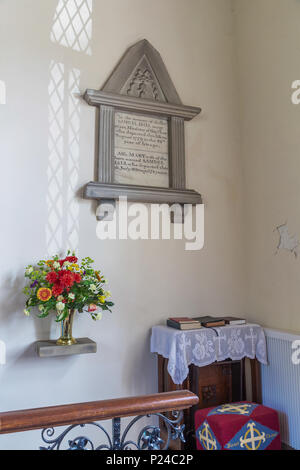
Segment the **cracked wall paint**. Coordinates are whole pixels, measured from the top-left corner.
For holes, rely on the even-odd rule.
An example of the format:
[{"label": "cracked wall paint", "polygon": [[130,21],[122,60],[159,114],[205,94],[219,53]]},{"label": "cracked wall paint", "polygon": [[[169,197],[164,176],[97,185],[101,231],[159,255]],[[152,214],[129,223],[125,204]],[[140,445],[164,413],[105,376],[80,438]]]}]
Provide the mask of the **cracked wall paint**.
[{"label": "cracked wall paint", "polygon": [[276,227],[276,229],[279,234],[279,242],[277,246],[276,253],[277,254],[280,249],[283,249],[288,251],[292,253],[296,258],[298,255],[298,247],[300,243],[298,239],[295,235],[290,235],[288,231],[287,223],[286,223]]}]

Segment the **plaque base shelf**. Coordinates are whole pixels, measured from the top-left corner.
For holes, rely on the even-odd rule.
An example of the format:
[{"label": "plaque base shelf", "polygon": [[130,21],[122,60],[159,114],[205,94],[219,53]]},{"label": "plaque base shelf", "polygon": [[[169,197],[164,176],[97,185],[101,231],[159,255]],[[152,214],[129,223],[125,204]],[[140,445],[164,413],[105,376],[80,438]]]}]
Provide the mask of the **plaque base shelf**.
[{"label": "plaque base shelf", "polygon": [[171,204],[175,203],[182,204],[202,204],[202,198],[200,194],[193,190],[185,190],[154,187],[133,185],[114,184],[95,182],[89,182],[84,189],[84,197],[88,199],[107,200],[115,200],[122,196],[126,196],[129,202],[160,203],[164,203]]},{"label": "plaque base shelf", "polygon": [[39,357],[52,357],[73,355],[93,353],[97,353],[97,343],[92,340],[88,338],[76,338],[77,343],[73,345],[67,346],[61,346],[56,344],[56,340],[40,341],[36,341],[36,352]]}]

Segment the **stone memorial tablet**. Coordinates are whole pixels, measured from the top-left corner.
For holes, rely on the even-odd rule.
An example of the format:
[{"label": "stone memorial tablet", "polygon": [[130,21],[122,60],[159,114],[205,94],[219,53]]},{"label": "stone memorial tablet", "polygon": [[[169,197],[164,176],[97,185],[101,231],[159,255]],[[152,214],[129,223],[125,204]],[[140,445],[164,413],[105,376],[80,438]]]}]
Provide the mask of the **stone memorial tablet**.
[{"label": "stone memorial tablet", "polygon": [[200,113],[200,108],[186,105],[182,103],[159,52],[144,38],[129,48],[100,90],[90,89],[85,90],[84,98],[89,105],[96,106],[99,110],[98,130],[96,150],[97,158],[95,181],[90,181],[85,187],[83,197],[96,200],[98,204],[96,214],[97,220],[113,220],[116,201],[125,196],[129,202],[141,202],[159,204],[165,203],[170,205],[177,204],[177,212],[172,220],[182,223],[182,205],[187,204],[202,204],[202,197],[196,190],[186,189],[184,122],[192,119]]},{"label": "stone memorial tablet", "polygon": [[142,185],[146,186],[169,187],[168,137],[168,123],[167,119],[130,113],[115,112],[115,124],[114,183]]}]

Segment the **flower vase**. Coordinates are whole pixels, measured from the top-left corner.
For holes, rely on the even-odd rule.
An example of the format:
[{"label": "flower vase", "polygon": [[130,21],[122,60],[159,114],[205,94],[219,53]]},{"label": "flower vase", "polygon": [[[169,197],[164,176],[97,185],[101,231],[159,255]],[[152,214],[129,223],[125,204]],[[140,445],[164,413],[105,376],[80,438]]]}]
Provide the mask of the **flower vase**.
[{"label": "flower vase", "polygon": [[67,346],[72,345],[76,343],[76,339],[73,338],[72,334],[73,318],[74,320],[75,309],[70,309],[69,312],[68,316],[61,322],[61,335],[59,339],[57,340],[56,344],[62,346]]}]

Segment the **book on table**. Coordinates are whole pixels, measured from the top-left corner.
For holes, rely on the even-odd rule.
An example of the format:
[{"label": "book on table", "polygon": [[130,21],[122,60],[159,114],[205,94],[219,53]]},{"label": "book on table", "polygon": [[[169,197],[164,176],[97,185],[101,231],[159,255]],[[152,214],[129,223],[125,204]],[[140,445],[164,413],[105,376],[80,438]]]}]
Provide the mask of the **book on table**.
[{"label": "book on table", "polygon": [[217,317],[206,315],[207,316],[195,317],[194,318],[188,317],[172,317],[167,319],[167,326],[178,329],[183,330],[189,330],[198,329],[202,327],[211,328],[215,327],[219,327],[229,325],[241,325],[246,323],[246,319],[231,316]]},{"label": "book on table", "polygon": [[183,330],[187,330],[200,329],[201,325],[199,321],[189,317],[172,317],[167,319],[167,326],[177,329]]},{"label": "book on table", "polygon": [[200,322],[202,326],[207,327],[216,327],[230,325],[238,325],[245,324],[246,320],[245,319],[229,316],[219,317],[215,317],[207,315],[208,316],[196,317],[195,319]]},{"label": "book on table", "polygon": [[225,319],[222,317],[215,317],[207,315],[206,316],[196,317],[195,320],[199,321],[202,326],[207,328],[212,327],[226,326],[225,325]]},{"label": "book on table", "polygon": [[241,325],[246,323],[246,320],[242,318],[230,316],[229,316],[224,317],[224,318],[226,325]]}]

